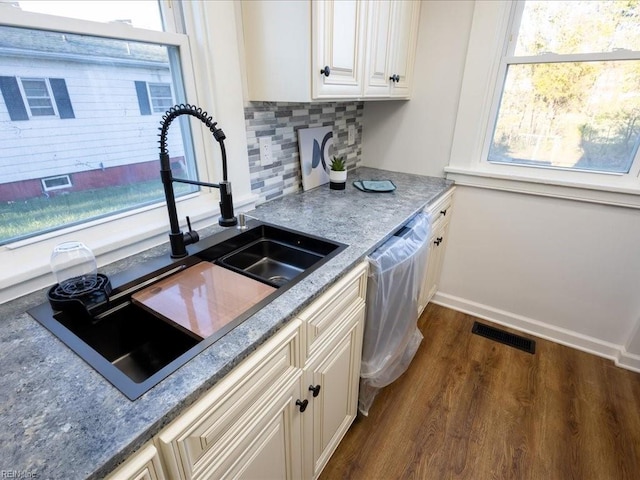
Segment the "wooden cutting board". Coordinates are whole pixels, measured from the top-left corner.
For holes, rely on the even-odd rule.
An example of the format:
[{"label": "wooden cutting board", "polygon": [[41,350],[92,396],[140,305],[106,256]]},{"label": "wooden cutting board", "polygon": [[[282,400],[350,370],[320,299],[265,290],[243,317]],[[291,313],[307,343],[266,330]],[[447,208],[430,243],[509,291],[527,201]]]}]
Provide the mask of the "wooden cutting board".
[{"label": "wooden cutting board", "polygon": [[203,339],[217,331],[276,290],[270,286],[219,266],[208,262],[201,262],[146,288],[132,295],[133,302],[172,323],[196,337]]}]

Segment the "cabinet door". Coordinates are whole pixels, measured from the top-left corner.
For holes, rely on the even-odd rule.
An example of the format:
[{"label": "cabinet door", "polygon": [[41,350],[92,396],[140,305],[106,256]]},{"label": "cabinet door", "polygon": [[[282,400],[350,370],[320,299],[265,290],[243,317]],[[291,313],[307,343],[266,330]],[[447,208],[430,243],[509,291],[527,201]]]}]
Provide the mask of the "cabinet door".
[{"label": "cabinet door", "polygon": [[238,455],[242,451],[252,448],[258,451],[269,447],[284,430],[277,431],[274,425],[273,435],[263,447],[247,444],[245,439],[259,435],[268,423],[273,424],[278,407],[283,411],[285,403],[273,406],[273,398],[282,396],[282,392],[289,392],[293,383],[298,384],[302,375],[300,360],[300,320],[293,320],[233,370],[229,374],[178,417],[156,437],[156,443],[162,451],[167,471],[172,479],[198,479],[221,478],[210,474],[214,471],[221,475],[233,465],[228,452],[233,451]]},{"label": "cabinet door", "polygon": [[369,3],[368,19],[367,42],[368,52],[366,58],[366,63],[364,83],[364,96],[369,97],[386,97],[390,95],[392,86],[391,73],[391,34],[392,2],[388,0],[381,0]]},{"label": "cabinet door", "polygon": [[163,471],[159,455],[157,450],[153,445],[149,444],[138,451],[134,454],[114,472],[107,477],[107,480],[165,480],[165,475]]},{"label": "cabinet door", "polygon": [[430,216],[432,232],[430,236],[426,274],[420,291],[419,300],[419,313],[421,314],[426,306],[438,289],[440,277],[442,269],[448,233],[448,226],[452,215],[455,187],[449,190],[441,197],[429,206],[426,212]]},{"label": "cabinet door", "polygon": [[420,314],[427,304],[438,290],[439,282],[444,258],[444,254],[446,247],[447,229],[449,222],[445,222],[438,227],[433,233],[430,238],[426,275],[422,287],[420,296],[419,307]]},{"label": "cabinet door", "polygon": [[416,48],[420,5],[419,1],[397,1],[392,3],[391,17],[390,76],[394,75],[398,78],[397,82],[392,82],[391,97],[409,98],[411,89]]},{"label": "cabinet door", "polygon": [[295,402],[302,398],[302,379],[298,378],[296,382],[261,406],[256,414],[256,420],[246,427],[239,430],[236,441],[227,448],[214,469],[209,470],[200,478],[205,479],[282,479],[297,480],[302,478],[302,427],[301,416],[305,414],[301,412]]},{"label": "cabinet door", "polygon": [[[305,415],[305,465],[308,470],[306,478],[317,478],[357,415],[358,390],[362,344],[362,332],[365,309],[364,305],[360,305],[349,314],[348,320],[343,326],[326,344],[324,349],[311,359],[305,370],[305,376],[308,392],[309,406],[311,415]],[[313,388],[317,389],[317,396],[313,397]]]},{"label": "cabinet door", "polygon": [[[366,14],[366,4],[356,0],[325,0],[312,2],[312,39],[313,59],[312,66],[313,98],[342,97],[358,97],[362,95],[362,65],[363,59],[361,54],[364,38]],[[328,75],[321,73],[326,66]]]}]

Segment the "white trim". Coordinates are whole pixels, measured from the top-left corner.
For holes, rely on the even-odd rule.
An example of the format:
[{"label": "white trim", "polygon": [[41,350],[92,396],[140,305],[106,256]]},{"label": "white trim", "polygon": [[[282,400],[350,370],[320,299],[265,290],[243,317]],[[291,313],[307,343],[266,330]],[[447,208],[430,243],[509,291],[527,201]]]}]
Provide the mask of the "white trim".
[{"label": "white trim", "polygon": [[625,347],[601,340],[543,322],[538,320],[502,310],[466,299],[441,292],[437,292],[431,301],[436,304],[492,322],[507,327],[512,328],[531,335],[614,361],[617,366],[630,370],[640,372],[640,356],[626,353]]},{"label": "white trim", "polygon": [[629,370],[640,372],[640,355],[633,354],[626,351],[626,348],[623,347],[620,352],[617,359],[615,359],[615,364],[620,367]]},{"label": "white trim", "polygon": [[567,182],[558,179],[526,177],[509,174],[500,174],[490,171],[483,171],[465,168],[445,167],[446,177],[460,185],[534,195],[565,199],[630,208],[640,209],[640,187],[626,186],[618,186],[613,184],[605,185],[589,183]]}]

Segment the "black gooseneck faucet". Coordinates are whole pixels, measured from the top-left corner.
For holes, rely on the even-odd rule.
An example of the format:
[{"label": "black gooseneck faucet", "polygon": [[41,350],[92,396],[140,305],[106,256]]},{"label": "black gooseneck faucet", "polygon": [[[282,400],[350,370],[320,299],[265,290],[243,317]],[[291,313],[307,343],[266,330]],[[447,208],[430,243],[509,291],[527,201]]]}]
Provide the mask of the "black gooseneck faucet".
[{"label": "black gooseneck faucet", "polygon": [[[212,117],[200,108],[189,104],[180,104],[172,107],[163,115],[160,129],[160,147],[161,179],[163,183],[171,230],[169,234],[172,258],[179,258],[187,256],[186,245],[192,244],[199,241],[199,234],[191,228],[189,216],[187,220],[189,231],[184,233],[180,230],[173,186],[173,182],[183,183],[220,189],[220,216],[218,222],[221,226],[232,226],[237,224],[237,220],[234,214],[231,188],[231,184],[227,179],[227,167],[226,152],[224,144],[225,134],[221,129],[216,127],[217,122],[213,122]],[[187,179],[174,178],[171,170],[170,159],[166,146],[168,129],[172,121],[179,116],[185,114],[194,116],[203,122],[210,130],[221,149],[223,169],[223,181],[218,184],[198,181]]]}]

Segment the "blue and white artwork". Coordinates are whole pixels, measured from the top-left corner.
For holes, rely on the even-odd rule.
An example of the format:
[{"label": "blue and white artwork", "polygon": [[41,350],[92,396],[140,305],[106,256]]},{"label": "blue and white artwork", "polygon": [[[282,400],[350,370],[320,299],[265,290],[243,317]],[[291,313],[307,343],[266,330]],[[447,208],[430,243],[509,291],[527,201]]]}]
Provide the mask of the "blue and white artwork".
[{"label": "blue and white artwork", "polygon": [[298,129],[298,139],[301,167],[303,188],[305,191],[327,183],[329,182],[330,161],[333,145],[333,135],[331,127],[321,127],[302,129]]}]

